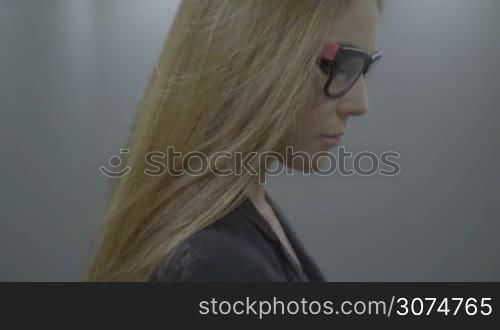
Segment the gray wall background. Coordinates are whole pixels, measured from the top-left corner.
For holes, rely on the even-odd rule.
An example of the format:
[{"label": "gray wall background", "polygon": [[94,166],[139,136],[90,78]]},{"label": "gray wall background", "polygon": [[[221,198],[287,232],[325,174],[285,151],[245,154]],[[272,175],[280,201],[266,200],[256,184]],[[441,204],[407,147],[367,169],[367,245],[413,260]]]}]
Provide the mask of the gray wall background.
[{"label": "gray wall background", "polygon": [[[337,175],[327,177],[281,176],[269,178],[269,190],[293,224],[309,250],[331,281],[499,281],[500,277],[499,239],[500,201],[500,102],[498,96],[500,77],[498,61],[500,57],[500,2],[496,0],[387,0],[380,41],[386,56],[369,82],[371,106],[369,115],[351,121],[350,130],[343,143],[350,152],[368,150],[378,153],[388,150],[399,151],[402,171],[398,176],[345,177]],[[104,206],[108,180],[98,170],[120,147],[127,134],[134,108],[140,98],[178,4],[170,0],[0,0],[0,110],[1,163],[0,280],[70,281],[80,280]]]}]

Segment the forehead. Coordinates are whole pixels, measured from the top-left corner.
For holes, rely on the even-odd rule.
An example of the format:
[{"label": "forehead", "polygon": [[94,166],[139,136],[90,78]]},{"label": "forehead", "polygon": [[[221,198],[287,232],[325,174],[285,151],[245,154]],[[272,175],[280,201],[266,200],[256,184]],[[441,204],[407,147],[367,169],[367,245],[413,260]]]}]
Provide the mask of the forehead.
[{"label": "forehead", "polygon": [[337,42],[361,48],[370,53],[372,53],[378,50],[377,39],[379,12],[376,0],[349,0],[349,5],[332,23],[327,38],[327,42]]}]

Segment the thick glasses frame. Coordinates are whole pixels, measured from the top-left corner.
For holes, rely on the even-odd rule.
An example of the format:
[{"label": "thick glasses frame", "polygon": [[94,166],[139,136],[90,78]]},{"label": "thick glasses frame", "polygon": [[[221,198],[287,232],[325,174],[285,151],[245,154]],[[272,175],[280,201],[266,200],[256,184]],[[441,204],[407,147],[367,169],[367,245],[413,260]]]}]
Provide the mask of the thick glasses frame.
[{"label": "thick glasses frame", "polygon": [[[318,58],[317,63],[324,74],[328,75],[328,78],[324,86],[323,90],[326,96],[333,99],[338,98],[344,95],[352,88],[362,75],[366,77],[369,73],[375,64],[377,62],[381,59],[383,52],[379,51],[371,55],[358,48],[340,45],[333,59],[329,59],[322,57]],[[330,88],[336,76],[336,71],[342,64],[353,56],[363,59],[363,65],[359,72],[349,85],[338,93],[333,94],[330,92]]]}]

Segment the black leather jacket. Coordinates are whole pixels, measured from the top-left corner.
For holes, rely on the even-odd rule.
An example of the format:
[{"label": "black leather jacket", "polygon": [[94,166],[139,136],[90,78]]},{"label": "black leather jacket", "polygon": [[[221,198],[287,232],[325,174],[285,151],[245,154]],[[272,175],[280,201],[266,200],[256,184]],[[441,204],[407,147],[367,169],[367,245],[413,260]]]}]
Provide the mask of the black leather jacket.
[{"label": "black leather jacket", "polygon": [[278,238],[267,222],[258,211],[252,202],[247,198],[238,207],[215,223],[193,235],[177,248],[168,258],[168,262],[161,265],[150,280],[165,282],[232,282],[236,281],[253,282],[324,282],[325,280],[312,258],[308,255],[278,208],[270,201],[292,246],[301,264],[301,268],[283,247]]}]

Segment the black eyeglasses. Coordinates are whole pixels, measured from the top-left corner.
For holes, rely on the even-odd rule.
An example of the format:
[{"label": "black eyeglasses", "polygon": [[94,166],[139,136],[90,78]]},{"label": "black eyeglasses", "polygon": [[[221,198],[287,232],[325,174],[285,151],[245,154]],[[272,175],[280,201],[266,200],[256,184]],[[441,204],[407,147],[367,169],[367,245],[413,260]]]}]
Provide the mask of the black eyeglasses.
[{"label": "black eyeglasses", "polygon": [[324,93],[331,98],[338,98],[346,94],[355,84],[361,75],[368,76],[374,66],[382,57],[382,51],[379,51],[372,55],[370,55],[358,48],[350,46],[338,44],[329,45],[334,49],[329,49],[330,53],[329,58],[323,57],[318,58],[317,63],[322,73],[329,76],[324,86]]}]

